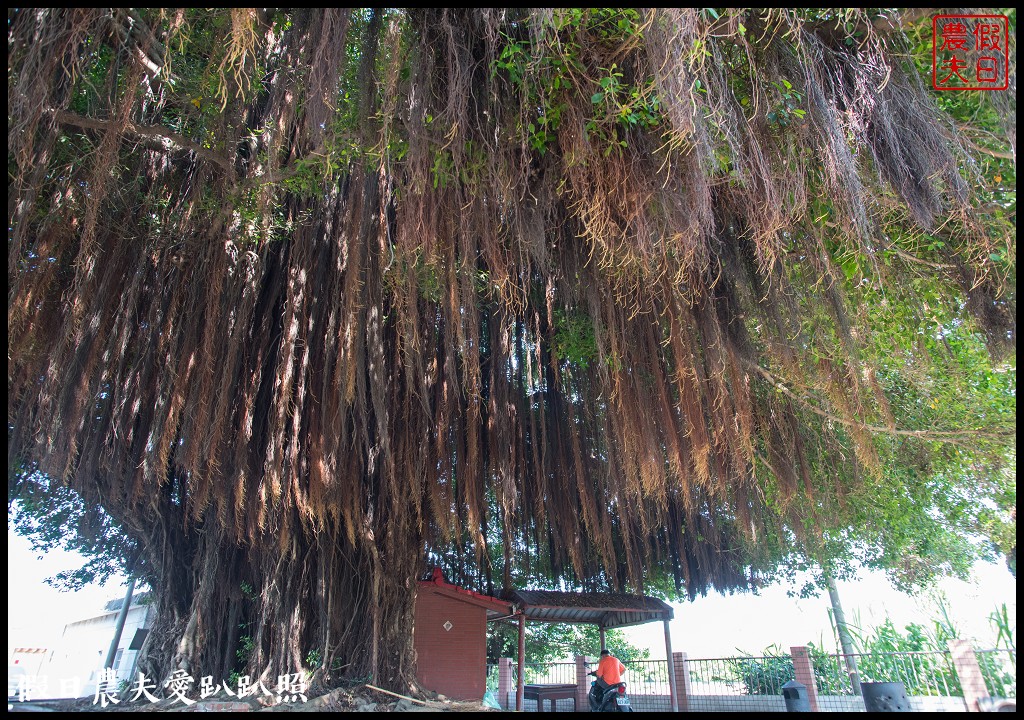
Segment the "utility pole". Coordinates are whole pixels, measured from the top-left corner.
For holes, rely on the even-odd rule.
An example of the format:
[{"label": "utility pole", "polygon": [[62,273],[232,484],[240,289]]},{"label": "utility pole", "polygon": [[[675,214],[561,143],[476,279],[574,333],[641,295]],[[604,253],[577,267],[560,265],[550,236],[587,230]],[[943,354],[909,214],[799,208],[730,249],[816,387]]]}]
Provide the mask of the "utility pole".
[{"label": "utility pole", "polygon": [[841,646],[850,678],[854,695],[860,696],[862,692],[856,660],[853,654],[853,645],[840,600],[837,587],[835,581],[830,574],[826,573],[825,577]]},{"label": "utility pole", "polygon": [[126,620],[126,617],[131,603],[136,582],[134,578],[130,578],[128,586],[128,589],[121,607],[116,623],[114,634],[103,668],[112,668]]}]

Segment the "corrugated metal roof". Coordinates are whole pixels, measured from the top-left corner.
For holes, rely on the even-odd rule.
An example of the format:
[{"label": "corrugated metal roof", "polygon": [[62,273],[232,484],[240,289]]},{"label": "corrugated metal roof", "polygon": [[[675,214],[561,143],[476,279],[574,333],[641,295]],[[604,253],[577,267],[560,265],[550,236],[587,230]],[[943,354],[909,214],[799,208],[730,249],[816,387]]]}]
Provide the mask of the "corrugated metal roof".
[{"label": "corrugated metal roof", "polygon": [[596,624],[605,628],[614,628],[670,619],[674,616],[671,606],[657,598],[619,593],[577,593],[573,592],[512,590],[503,592],[503,598],[515,604],[524,614],[528,620],[577,624]]}]

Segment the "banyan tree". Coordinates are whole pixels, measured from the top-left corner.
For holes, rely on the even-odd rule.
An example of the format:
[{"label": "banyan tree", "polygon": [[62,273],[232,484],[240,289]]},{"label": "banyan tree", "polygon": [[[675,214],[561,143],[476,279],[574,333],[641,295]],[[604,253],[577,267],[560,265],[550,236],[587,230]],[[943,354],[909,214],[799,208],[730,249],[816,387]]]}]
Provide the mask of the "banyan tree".
[{"label": "banyan tree", "polygon": [[966,136],[948,108],[938,106],[899,13],[593,9],[9,9],[8,439],[10,492],[28,467],[68,485],[111,515],[140,548],[161,615],[145,649],[153,673],[227,674],[236,667],[240,623],[247,627],[246,670],[266,676],[318,666],[320,680],[369,676],[396,687],[412,676],[411,614],[415,581],[431,560],[465,583],[499,588],[522,567],[570,587],[637,591],[652,577],[672,578],[682,594],[746,588],[770,571],[781,539],[811,544],[862,480],[880,472],[878,437],[985,437],[985,427],[913,427],[893,400],[931,381],[919,330],[938,312],[974,329],[996,358],[1015,346],[1013,215],[985,180],[985,161],[1015,153],[1013,94],[992,93],[976,102],[1003,127],[1011,149]]}]

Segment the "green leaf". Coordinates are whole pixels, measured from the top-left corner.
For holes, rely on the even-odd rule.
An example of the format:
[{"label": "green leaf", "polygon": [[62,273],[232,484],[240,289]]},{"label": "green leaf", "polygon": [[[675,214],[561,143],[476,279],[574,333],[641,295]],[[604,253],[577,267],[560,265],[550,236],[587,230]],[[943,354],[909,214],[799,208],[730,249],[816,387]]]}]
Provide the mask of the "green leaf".
[{"label": "green leaf", "polygon": [[851,258],[842,263],[841,267],[848,280],[852,279],[858,272],[859,268],[856,258]]},{"label": "green leaf", "polygon": [[591,102],[596,105],[602,102],[605,94],[602,92],[598,92],[592,95]]}]

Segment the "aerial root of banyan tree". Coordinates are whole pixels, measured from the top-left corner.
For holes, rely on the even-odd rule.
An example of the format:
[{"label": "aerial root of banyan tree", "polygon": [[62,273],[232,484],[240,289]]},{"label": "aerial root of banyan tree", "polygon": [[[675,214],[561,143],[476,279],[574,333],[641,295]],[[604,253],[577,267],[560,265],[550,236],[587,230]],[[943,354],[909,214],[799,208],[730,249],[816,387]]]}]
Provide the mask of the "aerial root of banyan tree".
[{"label": "aerial root of banyan tree", "polygon": [[403,688],[413,678],[412,613],[416,577],[435,561],[459,581],[497,588],[523,570],[590,588],[638,589],[660,572],[689,595],[756,584],[772,538],[812,535],[829,503],[878,464],[868,428],[895,424],[844,291],[837,256],[870,258],[898,229],[945,228],[944,256],[921,267],[964,295],[997,344],[1013,339],[1012,288],[981,259],[1000,249],[972,220],[966,157],[914,74],[894,59],[900,32],[878,30],[866,15],[850,15],[860,34],[852,46],[836,24],[783,11],[718,19],[694,11],[332,10],[279,11],[44,9],[9,13],[9,463],[63,479],[110,513],[142,545],[160,615],[146,649],[149,673],[278,675],[317,668],[317,682],[361,677]]},{"label": "aerial root of banyan tree", "polygon": [[172,669],[182,669],[197,678],[209,674],[226,681],[237,669],[263,679],[271,691],[279,675],[314,671],[314,691],[342,678],[372,678],[392,686],[406,686],[414,674],[410,647],[414,594],[411,580],[421,568],[421,551],[414,547],[378,546],[369,532],[354,544],[332,523],[317,535],[294,534],[284,543],[262,548],[243,548],[212,526],[165,540],[166,557],[157,557],[156,601],[160,616],[149,638],[140,669],[150,677],[162,677]]}]

